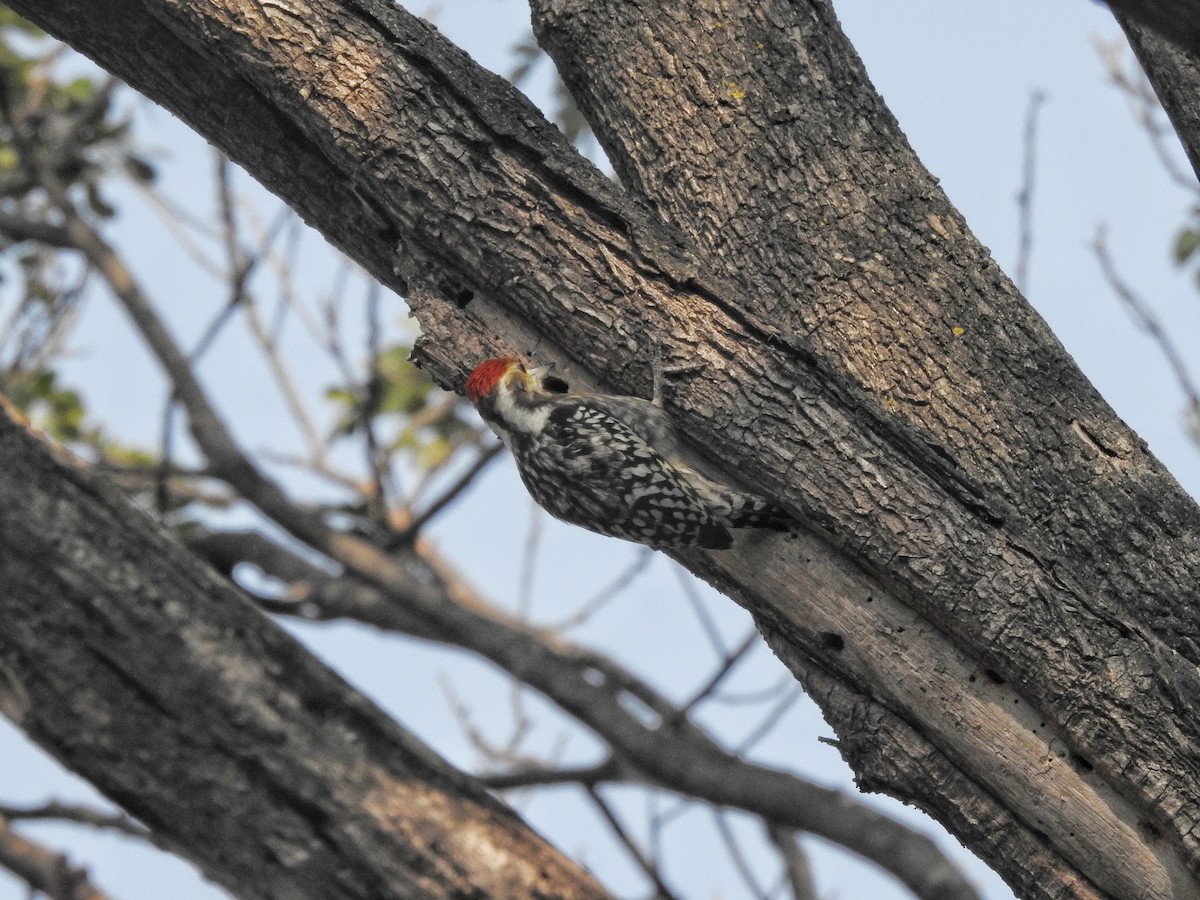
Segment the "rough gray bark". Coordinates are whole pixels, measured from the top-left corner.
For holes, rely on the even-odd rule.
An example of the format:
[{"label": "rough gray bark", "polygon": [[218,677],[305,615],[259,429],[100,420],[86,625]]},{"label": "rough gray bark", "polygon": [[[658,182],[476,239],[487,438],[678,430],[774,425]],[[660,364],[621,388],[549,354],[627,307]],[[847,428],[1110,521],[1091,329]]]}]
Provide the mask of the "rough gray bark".
[{"label": "rough gray bark", "polygon": [[1200,55],[1200,4],[1194,0],[1107,0],[1108,5],[1119,17],[1135,21],[1143,28],[1155,32],[1160,38],[1168,40],[1180,50],[1193,56]]},{"label": "rough gray bark", "polygon": [[583,870],[553,849],[507,809],[413,738],[319,662],[121,495],[68,458],[57,460],[0,407],[0,660],[0,709],[38,743],[150,827],[157,842],[191,860],[238,897],[278,900],[476,896],[597,898],[608,896]]},{"label": "rough gray bark", "polygon": [[[953,643],[987,680],[1017,686],[1011,704],[1032,703],[1026,731],[1062,743],[1095,788],[1112,790],[1169,827],[1193,870],[1197,853],[1190,831],[1196,810],[1187,791],[1164,803],[1163,755],[1175,756],[1174,771],[1185,778],[1196,763],[1192,753],[1150,734],[1129,713],[1123,690],[1157,716],[1192,719],[1175,699],[1195,689],[1196,627],[1187,602],[1194,594],[1200,535],[1194,505],[1102,403],[1043,325],[990,260],[909,149],[825,4],[709,2],[689,7],[686,16],[672,4],[534,3],[534,23],[625,183],[702,249],[718,274],[750,287],[750,311],[786,335],[797,363],[810,353],[823,369],[798,391],[800,429],[810,437],[776,449],[781,463],[770,475],[787,483],[790,462],[800,470],[786,486],[849,555]],[[1106,883],[1089,850],[1071,846],[1081,830],[1018,813],[1013,829],[1044,834],[1104,891],[1130,897],[1134,884]],[[923,737],[975,780],[989,781],[960,738],[948,741],[933,715],[921,723],[903,715]],[[864,714],[843,693],[825,714],[850,731]],[[1008,774],[990,780],[989,791],[1016,811]],[[768,423],[786,418],[786,405],[751,400]],[[758,609],[776,635],[799,616]],[[784,357],[755,375],[760,380],[793,374]],[[863,628],[832,630],[848,645],[837,651],[844,659]],[[845,418],[832,420],[808,398],[829,398]],[[825,668],[857,674],[812,643]],[[1191,878],[1177,873],[1171,892],[1196,890]],[[883,702],[895,712],[892,698],[873,686],[863,698]],[[824,677],[802,662],[795,667],[816,687]],[[1129,844],[1130,875],[1143,868]],[[789,643],[772,642],[786,658]]]},{"label": "rough gray bark", "polygon": [[1193,48],[1191,52],[1186,51],[1144,26],[1120,15],[1118,20],[1171,121],[1186,152],[1194,173],[1200,176],[1200,111],[1195,99],[1200,92],[1200,47]]},{"label": "rough gray bark", "polygon": [[442,383],[455,384],[479,357],[501,346],[560,363],[571,380],[646,394],[653,355],[675,372],[667,397],[684,430],[727,471],[740,471],[785,501],[809,526],[794,538],[748,540],[734,552],[685,561],[754,612],[771,644],[823,704],[863,781],[929,808],[1029,897],[1194,898],[1200,866],[1196,623],[1192,607],[1200,568],[1200,513],[1086,382],[1044,324],[1021,300],[905,145],[825,4],[743,3],[672,4],[560,3],[539,7],[541,31],[638,201],[584,165],[525,102],[401,11],[374,0],[315,0],[258,6],[248,0],[105,2],[103,17],[65,0],[18,0],[16,8],[180,113],[387,283],[409,295],[426,331],[421,357]]}]

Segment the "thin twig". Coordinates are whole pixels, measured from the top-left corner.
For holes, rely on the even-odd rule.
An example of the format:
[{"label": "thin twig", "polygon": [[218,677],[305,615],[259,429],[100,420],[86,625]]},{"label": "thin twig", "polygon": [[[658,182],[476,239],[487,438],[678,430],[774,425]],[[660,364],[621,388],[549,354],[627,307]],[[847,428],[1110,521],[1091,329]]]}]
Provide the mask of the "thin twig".
[{"label": "thin twig", "polygon": [[783,878],[789,889],[793,900],[817,900],[816,888],[808,855],[801,843],[799,833],[794,830],[773,824],[768,824],[767,831],[770,840],[779,851],[783,861]]},{"label": "thin twig", "polygon": [[1197,189],[1196,178],[1191,172],[1177,163],[1178,138],[1172,125],[1162,115],[1161,103],[1141,66],[1129,51],[1128,41],[1121,35],[1110,42],[1094,38],[1094,44],[1111,81],[1124,95],[1136,122],[1140,125],[1150,139],[1152,148],[1168,176],[1179,185],[1194,193]]},{"label": "thin twig", "polygon": [[1155,341],[1171,369],[1178,385],[1185,397],[1185,422],[1194,443],[1200,444],[1200,392],[1192,378],[1184,358],[1147,303],[1120,277],[1107,245],[1106,228],[1099,226],[1091,247],[1100,263],[1103,274],[1117,296],[1130,312],[1136,324]]},{"label": "thin twig", "polygon": [[1035,188],[1036,161],[1037,121],[1038,112],[1046,100],[1046,94],[1039,89],[1031,93],[1025,118],[1022,186],[1017,195],[1019,230],[1018,252],[1015,271],[1015,285],[1022,294],[1027,294],[1030,261],[1033,242],[1032,207]]},{"label": "thin twig", "polygon": [[509,771],[476,776],[483,785],[495,791],[503,791],[534,787],[565,785],[594,786],[603,783],[625,779],[623,768],[612,756],[597,766],[567,768],[536,765],[515,768]]},{"label": "thin twig", "polygon": [[392,479],[388,456],[376,431],[376,417],[385,388],[385,381],[380,369],[381,337],[379,310],[381,288],[372,280],[369,284],[365,307],[367,350],[369,370],[364,390],[364,400],[359,409],[360,425],[363,433],[367,467],[370,474],[372,489],[367,502],[374,521],[387,525],[389,511],[397,494]]},{"label": "thin twig", "polygon": [[206,239],[215,241],[219,239],[218,229],[209,222],[196,215],[186,206],[178,204],[158,191],[153,185],[135,180],[134,186],[167,227],[175,241],[200,268],[214,278],[221,279],[223,272],[221,265],[191,237],[193,231]]},{"label": "thin twig", "polygon": [[542,629],[556,632],[564,632],[583,624],[624,591],[647,569],[654,559],[654,554],[649,548],[643,547],[636,552],[633,562],[569,616],[556,622],[545,625]]},{"label": "thin twig", "polygon": [[695,578],[688,573],[680,566],[674,566],[674,573],[682,591],[718,657],[723,658],[728,655],[728,649],[725,644],[721,631],[705,606],[695,586]]},{"label": "thin twig", "polygon": [[758,727],[751,731],[737,746],[735,750],[736,754],[740,756],[744,755],[771,732],[780,722],[784,713],[799,699],[803,696],[803,691],[798,687],[791,691],[769,710]]},{"label": "thin twig", "polygon": [[541,510],[531,504],[532,513],[522,554],[521,565],[518,577],[516,597],[518,617],[524,621],[528,620],[532,603],[533,585],[536,572],[536,563],[541,541],[543,518]]},{"label": "thin twig", "polygon": [[384,545],[387,550],[395,550],[411,543],[425,526],[469,487],[488,464],[498,457],[504,448],[503,444],[496,443],[483,450],[472,465],[457,479],[432,503],[419,514],[402,530],[389,535]]},{"label": "thin twig", "polygon": [[788,674],[782,674],[774,684],[767,687],[752,690],[738,691],[726,691],[711,697],[712,702],[727,705],[750,705],[771,699],[796,686],[795,679]]},{"label": "thin twig", "polygon": [[232,187],[232,164],[224,154],[216,151],[216,182],[226,257],[226,282],[231,285],[227,311],[240,308],[251,335],[257,343],[270,372],[315,461],[320,465],[325,459],[325,444],[291,375],[282,360],[277,340],[268,330],[258,313],[258,306],[248,287],[250,276],[271,253],[271,246],[287,221],[287,215],[278,215],[271,226],[258,234],[256,250],[252,253],[245,249],[238,237],[239,223]]},{"label": "thin twig", "polygon": [[728,822],[729,813],[723,809],[714,809],[712,813],[718,831],[721,836],[736,870],[753,896],[764,900],[768,897],[767,890],[759,882],[744,855],[734,833]]},{"label": "thin twig", "polygon": [[101,829],[115,831],[131,837],[147,840],[151,838],[150,831],[124,812],[109,813],[89,806],[51,801],[40,805],[25,807],[0,804],[0,817],[11,821],[34,820],[52,820],[65,821]]},{"label": "thin twig", "polygon": [[694,694],[692,698],[683,704],[680,711],[682,715],[686,715],[700,703],[712,695],[740,660],[754,647],[758,645],[760,638],[757,630],[752,630],[738,647],[726,656],[717,670],[706,684]]},{"label": "thin twig", "polygon": [[657,892],[657,897],[669,900],[677,896],[666,884],[656,863],[641,850],[610,807],[600,795],[595,787],[585,785],[584,789],[619,841],[626,849],[654,885]]},{"label": "thin twig", "polygon": [[7,869],[28,885],[31,897],[39,893],[52,900],[108,900],[108,896],[100,891],[89,879],[85,868],[76,866],[64,855],[48,849],[18,834],[0,816],[0,866]]}]

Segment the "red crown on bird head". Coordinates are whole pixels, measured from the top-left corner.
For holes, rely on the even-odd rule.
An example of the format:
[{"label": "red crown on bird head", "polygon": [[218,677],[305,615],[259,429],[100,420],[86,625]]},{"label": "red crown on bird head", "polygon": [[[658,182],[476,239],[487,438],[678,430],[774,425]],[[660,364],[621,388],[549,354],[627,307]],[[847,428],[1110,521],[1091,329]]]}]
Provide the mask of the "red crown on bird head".
[{"label": "red crown on bird head", "polygon": [[500,357],[486,360],[477,365],[467,380],[465,386],[466,394],[473,404],[477,404],[481,398],[490,394],[495,389],[506,374],[514,367],[520,365],[519,361],[513,358]]}]

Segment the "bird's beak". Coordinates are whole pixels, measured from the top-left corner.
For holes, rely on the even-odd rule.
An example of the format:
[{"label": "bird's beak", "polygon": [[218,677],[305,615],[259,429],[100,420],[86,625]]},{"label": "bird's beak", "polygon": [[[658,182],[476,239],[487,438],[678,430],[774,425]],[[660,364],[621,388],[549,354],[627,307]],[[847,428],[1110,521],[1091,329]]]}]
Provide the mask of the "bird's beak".
[{"label": "bird's beak", "polygon": [[552,363],[544,366],[539,366],[528,370],[528,374],[539,382],[553,370],[554,364]]}]

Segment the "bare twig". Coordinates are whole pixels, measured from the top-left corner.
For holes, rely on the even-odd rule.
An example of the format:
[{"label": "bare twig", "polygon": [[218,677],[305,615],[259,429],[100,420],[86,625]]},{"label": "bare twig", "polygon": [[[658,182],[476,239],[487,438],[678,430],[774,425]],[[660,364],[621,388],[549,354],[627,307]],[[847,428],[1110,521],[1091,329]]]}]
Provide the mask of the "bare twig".
[{"label": "bare twig", "polygon": [[741,849],[736,836],[728,821],[729,813],[722,809],[713,809],[712,814],[716,827],[725,845],[736,870],[742,879],[751,895],[764,900],[768,896],[766,888],[759,882]]},{"label": "bare twig", "polygon": [[1173,127],[1162,114],[1162,107],[1153,87],[1135,58],[1127,54],[1129,44],[1124,37],[1119,36],[1110,42],[1094,39],[1094,45],[1111,81],[1125,96],[1135,120],[1150,139],[1152,148],[1169,177],[1178,184],[1192,192],[1198,190],[1195,177],[1178,164],[1174,150],[1178,145],[1178,138]]},{"label": "bare twig", "polygon": [[368,294],[365,308],[367,351],[369,362],[369,370],[364,392],[365,398],[359,409],[361,427],[364,437],[367,467],[372,483],[372,489],[368,498],[368,507],[375,521],[385,525],[388,521],[388,511],[392,506],[397,494],[393,481],[387,453],[378,437],[375,418],[384,389],[384,380],[379,364],[381,348],[379,313],[379,302],[381,290],[377,283],[371,282],[368,286]]},{"label": "bare twig", "polygon": [[558,621],[543,626],[546,631],[564,632],[583,624],[624,591],[646,570],[654,559],[654,555],[649,548],[642,547],[636,552],[633,562],[569,616]]},{"label": "bare twig", "polygon": [[278,343],[262,321],[252,294],[248,288],[249,280],[254,271],[271,252],[271,245],[289,219],[285,215],[277,216],[271,226],[259,235],[257,249],[252,253],[245,249],[238,237],[239,223],[231,184],[232,164],[224,154],[215,150],[218,205],[226,258],[225,279],[230,286],[227,310],[240,309],[279,390],[308,447],[310,454],[319,466],[325,461],[325,444],[304,401],[280,355]]},{"label": "bare twig", "polygon": [[123,812],[109,813],[89,806],[51,801],[37,806],[22,807],[0,804],[0,818],[6,819],[12,822],[24,820],[56,820],[85,825],[100,829],[116,831],[125,835],[149,841],[152,839],[150,831]]},{"label": "bare twig", "polygon": [[740,645],[727,655],[709,681],[688,700],[681,708],[681,714],[687,714],[700,703],[713,694],[739,661],[754,647],[761,641],[757,630],[753,630],[746,637]]},{"label": "bare twig", "polygon": [[760,689],[740,691],[724,691],[711,697],[711,702],[729,705],[748,705],[765,701],[796,687],[796,680],[786,675],[781,675],[774,684]]},{"label": "bare twig", "polygon": [[695,586],[695,580],[681,567],[675,565],[674,570],[676,578],[684,595],[701,625],[705,634],[718,657],[723,658],[728,655],[728,650],[720,629],[708,611]]},{"label": "bare twig", "polygon": [[791,690],[764,715],[761,724],[748,735],[737,745],[736,752],[740,756],[746,753],[769,734],[780,722],[784,713],[803,696],[803,692],[798,686]]},{"label": "bare twig", "polygon": [[528,620],[533,600],[533,585],[536,572],[538,552],[541,544],[543,517],[542,511],[530,503],[531,515],[524,545],[518,577],[516,595],[518,616],[523,620]]},{"label": "bare twig", "polygon": [[1185,360],[1147,303],[1120,277],[1107,245],[1106,230],[1100,225],[1092,244],[1092,248],[1100,263],[1103,274],[1117,296],[1130,312],[1138,326],[1155,341],[1171,369],[1177,383],[1185,398],[1185,423],[1193,442],[1200,445],[1200,392],[1192,378]]},{"label": "bare twig", "polygon": [[790,891],[792,900],[817,900],[817,893],[808,856],[800,842],[798,834],[793,830],[770,824],[767,828],[769,838],[781,855],[784,865],[784,880]]},{"label": "bare twig", "polygon": [[593,786],[607,782],[628,781],[628,773],[615,758],[611,757],[597,766],[565,768],[536,765],[520,766],[505,772],[480,775],[479,779],[486,787],[498,791],[535,787],[562,785],[574,785]]},{"label": "bare twig", "polygon": [[39,893],[53,900],[107,900],[108,895],[104,894],[90,881],[86,869],[76,866],[64,855],[56,853],[16,833],[4,818],[0,816],[0,864],[28,884],[31,894]]},{"label": "bare twig", "polygon": [[1021,187],[1017,195],[1019,227],[1019,242],[1014,282],[1022,294],[1027,293],[1029,268],[1033,239],[1032,208],[1035,186],[1036,161],[1037,117],[1046,96],[1044,92],[1036,90],[1031,93],[1027,107],[1024,131],[1023,172]]},{"label": "bare twig", "polygon": [[228,305],[237,306],[243,301],[248,280],[257,263],[257,256],[246,251],[239,239],[239,229],[231,185],[231,164],[227,156],[214,148],[215,182],[217,187],[218,209],[225,256],[225,269],[223,281],[227,284],[229,291]]},{"label": "bare twig", "polygon": [[196,264],[200,268],[214,278],[220,278],[224,272],[222,266],[193,237],[193,233],[207,240],[215,241],[219,239],[218,229],[210,222],[196,215],[186,206],[175,202],[150,185],[139,181],[134,184],[142,196],[163,222],[175,241]]},{"label": "bare twig", "polygon": [[384,545],[387,550],[395,550],[411,543],[426,525],[465,491],[490,462],[497,458],[504,449],[503,444],[496,443],[483,450],[473,464],[457,479],[433,502],[414,518],[403,530],[389,534]]},{"label": "bare twig", "polygon": [[458,694],[452,681],[447,676],[441,676],[438,681],[448,705],[461,730],[469,742],[483,758],[492,764],[511,762],[511,757],[495,745],[475,724],[470,710]]},{"label": "bare twig", "polygon": [[656,897],[668,900],[677,896],[666,884],[656,862],[643,851],[624,827],[616,814],[593,786],[584,785],[585,791],[618,840],[654,885],[657,892]]}]

